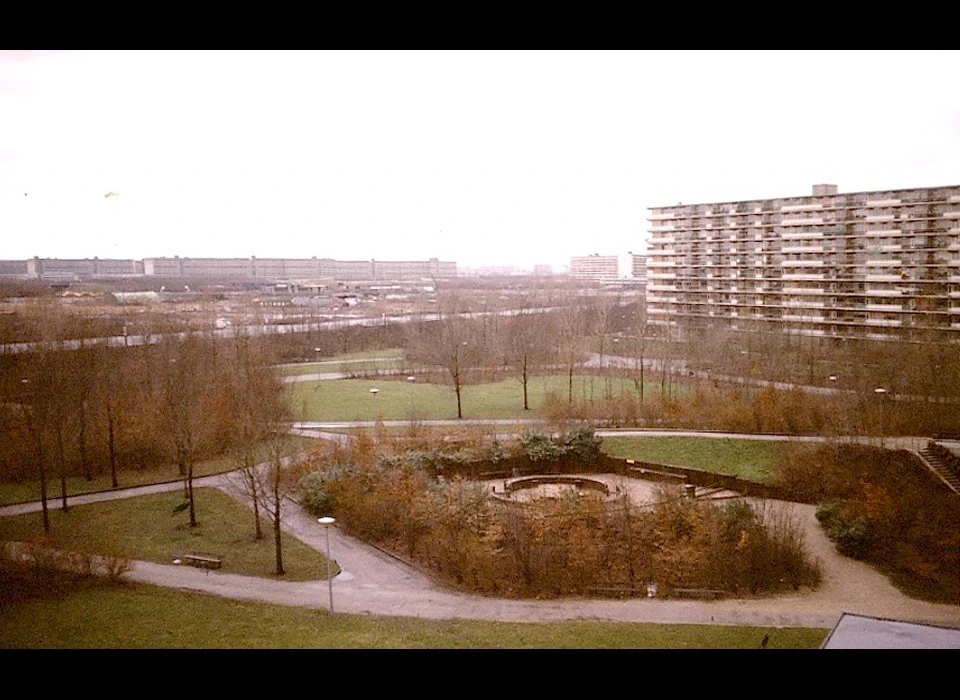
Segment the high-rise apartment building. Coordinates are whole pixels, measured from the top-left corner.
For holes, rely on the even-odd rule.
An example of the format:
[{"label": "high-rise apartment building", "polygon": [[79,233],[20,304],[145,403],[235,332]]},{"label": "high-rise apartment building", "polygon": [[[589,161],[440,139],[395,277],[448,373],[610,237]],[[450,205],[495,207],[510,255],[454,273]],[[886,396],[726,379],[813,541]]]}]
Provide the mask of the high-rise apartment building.
[{"label": "high-rise apartment building", "polygon": [[647,250],[647,310],[650,323],[688,328],[710,326],[740,330],[776,330],[818,337],[923,340],[960,340],[960,186],[839,194],[836,185],[815,185],[811,196],[650,208],[650,235]]}]

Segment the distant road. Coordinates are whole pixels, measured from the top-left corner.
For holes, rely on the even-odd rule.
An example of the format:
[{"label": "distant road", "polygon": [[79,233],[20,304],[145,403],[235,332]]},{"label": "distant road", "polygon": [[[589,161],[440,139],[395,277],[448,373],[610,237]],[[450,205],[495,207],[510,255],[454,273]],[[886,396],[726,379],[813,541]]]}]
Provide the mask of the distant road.
[{"label": "distant road", "polygon": [[[104,344],[113,347],[135,346],[158,343],[165,337],[183,338],[210,334],[219,338],[232,338],[238,327],[162,334],[108,336],[92,338],[55,341],[0,344],[0,354],[15,354],[32,351],[43,348],[72,350],[85,346]],[[241,326],[252,335],[304,333],[358,326],[373,326],[424,321],[439,321],[442,314],[434,313],[422,314],[383,315],[379,317],[353,316],[329,317],[325,320],[302,323],[278,324],[258,324]],[[457,315],[464,318],[480,318],[484,316],[510,316],[522,313],[544,313],[550,311],[552,307],[539,307],[532,309],[461,313]]]}]

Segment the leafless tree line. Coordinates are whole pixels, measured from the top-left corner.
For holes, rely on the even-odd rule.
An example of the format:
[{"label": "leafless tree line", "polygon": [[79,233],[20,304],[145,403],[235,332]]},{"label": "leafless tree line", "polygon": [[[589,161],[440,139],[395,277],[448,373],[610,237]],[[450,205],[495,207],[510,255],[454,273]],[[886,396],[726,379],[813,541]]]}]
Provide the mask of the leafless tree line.
[{"label": "leafless tree line", "polygon": [[47,511],[48,479],[59,479],[61,508],[68,509],[68,478],[93,479],[108,473],[112,487],[122,486],[126,474],[171,464],[184,482],[184,494],[193,527],[197,522],[193,483],[197,461],[214,456],[233,456],[240,466],[252,465],[256,448],[288,418],[281,384],[272,371],[273,358],[264,345],[237,328],[233,338],[223,341],[206,334],[187,338],[165,337],[158,343],[126,348],[90,344],[67,350],[63,344],[68,334],[54,314],[47,318],[42,337],[50,343],[35,351],[0,357],[4,369],[0,378],[0,417],[3,445],[0,451],[0,479],[7,482],[39,480],[45,531],[50,531]]}]

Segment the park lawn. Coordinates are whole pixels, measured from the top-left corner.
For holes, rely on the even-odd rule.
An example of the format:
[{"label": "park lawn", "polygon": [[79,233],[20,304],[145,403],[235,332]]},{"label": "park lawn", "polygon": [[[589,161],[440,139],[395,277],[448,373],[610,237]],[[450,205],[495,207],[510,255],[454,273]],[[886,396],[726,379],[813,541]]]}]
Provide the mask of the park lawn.
[{"label": "park lawn", "polygon": [[405,361],[402,357],[393,359],[314,362],[286,366],[277,370],[281,376],[300,376],[315,375],[319,373],[341,373],[345,374],[358,373],[369,373],[392,370],[399,370],[405,368]]},{"label": "park lawn", "polygon": [[[176,465],[165,465],[158,467],[142,470],[127,467],[118,473],[119,488],[125,488],[180,480]],[[39,480],[33,481],[0,483],[0,505],[14,504],[40,500],[40,485]],[[66,482],[67,496],[95,492],[112,490],[110,473],[96,474],[90,482],[83,477],[67,477]],[[224,472],[238,468],[232,457],[222,456],[214,459],[200,461],[195,466],[195,476],[200,477]],[[285,439],[283,451],[285,455],[307,450],[317,445],[318,441],[313,438],[289,435]],[[53,501],[59,499],[62,494],[60,481],[56,473],[48,473],[47,482],[48,499],[53,507]],[[259,460],[268,459],[265,446],[259,452]]]},{"label": "park lawn", "polygon": [[[56,549],[114,555],[160,563],[171,563],[175,552],[199,551],[224,556],[222,571],[253,576],[274,576],[275,554],[272,531],[268,520],[262,517],[263,539],[255,541],[253,511],[218,489],[200,488],[194,490],[198,527],[190,528],[188,511],[174,513],[174,508],[185,501],[182,490],[75,506],[65,513],[53,505],[49,511],[51,532],[45,544]],[[285,580],[303,580],[326,579],[326,557],[294,537],[283,534],[282,545]],[[0,518],[0,541],[36,542],[43,536],[41,513],[37,512]]]},{"label": "park lawn", "polygon": [[[288,384],[287,389],[296,420],[337,422],[387,420],[444,420],[457,418],[457,402],[453,386],[409,381],[402,377],[395,378],[334,380]],[[523,410],[523,385],[517,378],[507,378],[497,382],[462,386],[462,404],[463,419],[508,419],[541,418],[540,411],[549,396],[554,395],[563,400],[568,396],[568,379],[564,374],[531,378],[528,384],[529,411]],[[636,394],[633,379],[609,378],[587,375],[575,375],[573,393],[574,401],[601,400],[605,395]],[[652,397],[659,389],[659,384],[645,381],[646,390]]]},{"label": "park lawn", "polygon": [[405,355],[404,350],[399,348],[373,350],[338,355],[328,358],[322,358],[315,362],[309,362],[278,365],[275,370],[282,376],[296,376],[314,374],[321,372],[346,372],[381,369],[395,369],[403,366]]},{"label": "park lawn", "polygon": [[601,450],[611,457],[639,460],[662,464],[694,468],[762,483],[768,479],[779,459],[782,447],[787,443],[783,441],[698,437],[607,437],[603,438]]},{"label": "park lawn", "polygon": [[0,649],[293,649],[310,648],[337,649],[617,649],[719,649],[758,648],[767,635],[767,648],[815,649],[826,639],[827,629],[569,621],[530,623],[460,620],[429,620],[410,617],[376,617],[346,614],[328,615],[327,611],[234,600],[140,584],[100,585],[87,581],[76,584],[71,589],[6,605],[0,596]]}]

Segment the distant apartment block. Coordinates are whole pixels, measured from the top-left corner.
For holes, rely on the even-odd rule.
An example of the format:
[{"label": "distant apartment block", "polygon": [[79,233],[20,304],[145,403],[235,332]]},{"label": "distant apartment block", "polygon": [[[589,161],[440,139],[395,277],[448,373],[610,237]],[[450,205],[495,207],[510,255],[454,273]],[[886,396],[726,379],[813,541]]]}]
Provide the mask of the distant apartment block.
[{"label": "distant apartment block", "polygon": [[703,204],[692,204],[650,208],[647,259],[647,301],[649,322],[664,326],[693,327],[711,326],[742,330],[773,330],[815,337],[923,340],[960,340],[960,186],[839,193],[836,185],[815,185],[811,196]]},{"label": "distant apartment block", "polygon": [[[81,279],[137,276],[143,274],[143,262],[132,259],[73,259],[39,258],[35,257],[25,261],[26,272],[25,279],[33,279],[58,282],[67,282]],[[21,261],[3,261],[0,265],[0,275],[4,275],[4,266],[17,263]]]},{"label": "distant apartment block", "polygon": [[630,276],[633,280],[645,283],[647,275],[646,268],[647,255],[629,253]]},{"label": "distant apartment block", "polygon": [[569,272],[570,276],[576,279],[592,281],[600,283],[616,281],[620,277],[619,272],[620,264],[618,255],[606,255],[594,254],[589,256],[571,257]]},{"label": "distant apartment block", "polygon": [[0,261],[0,277],[65,282],[99,278],[142,276],[194,278],[222,278],[255,280],[328,278],[339,281],[372,281],[385,280],[398,281],[447,279],[457,277],[457,263],[432,258],[425,261],[339,261],[328,258],[291,259],[283,258],[193,258],[176,256],[172,258],[162,257],[134,260],[33,258],[21,261]]},{"label": "distant apartment block", "polygon": [[467,277],[494,277],[517,276],[524,273],[515,266],[482,266],[478,267],[468,267],[461,270],[461,275]]}]

